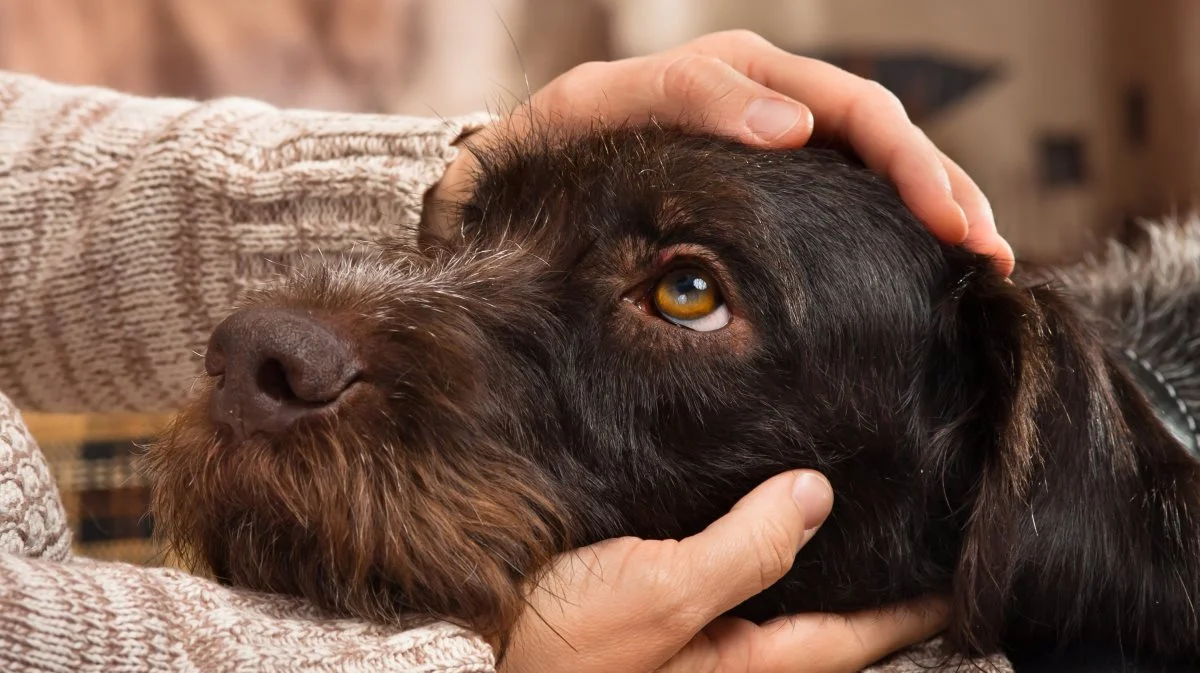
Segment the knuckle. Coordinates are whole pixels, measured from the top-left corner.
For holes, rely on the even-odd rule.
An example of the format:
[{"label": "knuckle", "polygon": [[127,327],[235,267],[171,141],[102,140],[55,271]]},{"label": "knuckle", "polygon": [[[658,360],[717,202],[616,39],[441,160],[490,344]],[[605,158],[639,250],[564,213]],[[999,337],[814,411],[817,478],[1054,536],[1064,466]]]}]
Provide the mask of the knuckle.
[{"label": "knuckle", "polygon": [[869,107],[880,108],[887,108],[890,112],[897,113],[907,119],[907,113],[900,98],[888,88],[874,80],[865,80],[863,95],[860,100]]},{"label": "knuckle", "polygon": [[591,546],[599,553],[610,555],[616,558],[629,558],[635,556],[640,546],[644,541],[639,538],[631,536],[623,536],[623,537],[607,539]]},{"label": "knuckle", "polygon": [[754,530],[754,546],[760,574],[760,591],[764,590],[779,581],[792,567],[796,550],[790,533],[782,524],[768,519],[761,522]]},{"label": "knuckle", "polygon": [[720,43],[733,47],[743,49],[754,49],[768,46],[772,46],[770,42],[759,34],[753,31],[746,29],[732,29],[715,33],[712,37],[714,41]]},{"label": "knuckle", "polygon": [[708,74],[715,68],[724,66],[723,61],[714,57],[696,54],[684,54],[674,58],[663,68],[661,76],[661,92],[664,98],[690,100],[705,93],[712,79]]},{"label": "knuckle", "polygon": [[594,60],[581,63],[571,68],[567,72],[567,76],[573,79],[581,79],[585,80],[597,78],[610,63],[602,61],[596,61]]},{"label": "knuckle", "polygon": [[554,84],[556,94],[565,99],[569,100],[592,89],[604,79],[607,63],[599,61],[590,61],[574,66],[557,79]]}]

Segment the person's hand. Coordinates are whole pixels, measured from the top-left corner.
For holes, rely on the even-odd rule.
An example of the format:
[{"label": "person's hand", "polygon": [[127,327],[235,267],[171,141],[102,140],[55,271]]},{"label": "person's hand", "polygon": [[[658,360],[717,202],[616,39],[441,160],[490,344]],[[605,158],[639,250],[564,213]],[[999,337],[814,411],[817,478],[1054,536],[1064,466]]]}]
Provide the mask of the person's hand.
[{"label": "person's hand", "polygon": [[498,670],[502,673],[611,673],[685,672],[689,673],[856,672],[890,653],[932,637],[944,627],[948,609],[945,601],[930,599],[883,610],[850,615],[811,614],[778,619],[762,625],[720,615],[778,581],[791,568],[796,552],[812,537],[831,510],[833,494],[827,481],[817,473],[802,471],[774,477],[742,499],[731,512],[695,536],[679,541],[655,541],[620,537],[563,555],[529,596],[530,605],[518,623]]},{"label": "person's hand", "polygon": [[[536,93],[504,121],[485,128],[471,141],[485,147],[489,138],[526,132],[530,115],[559,125],[587,127],[597,121],[617,123],[647,121],[652,116],[701,131],[711,131],[755,146],[781,148],[802,146],[815,134],[849,144],[867,165],[890,178],[909,207],[934,235],[947,243],[964,243],[973,250],[993,256],[1004,274],[1012,272],[1013,251],[997,232],[990,204],[978,186],[910,121],[900,101],[883,87],[821,61],[790,54],[747,30],[708,34],[678,47],[655,54],[615,61],[586,63],[563,74]],[[432,195],[437,202],[462,196],[469,186],[473,156],[463,151]]]}]

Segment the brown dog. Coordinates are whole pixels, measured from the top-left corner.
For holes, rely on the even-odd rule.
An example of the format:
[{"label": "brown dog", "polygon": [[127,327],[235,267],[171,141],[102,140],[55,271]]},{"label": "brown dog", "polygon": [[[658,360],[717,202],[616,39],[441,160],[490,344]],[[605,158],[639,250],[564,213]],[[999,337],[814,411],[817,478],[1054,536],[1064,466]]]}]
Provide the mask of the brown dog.
[{"label": "brown dog", "polygon": [[194,405],[147,458],[158,526],[180,549],[228,583],[302,596],[336,611],[382,621],[417,612],[460,622],[501,640],[522,608],[523,589],[557,552],[617,535],[675,539],[699,531],[758,483],[788,468],[819,468],[838,493],[831,517],[785,579],[734,611],[756,621],[790,612],[856,610],[939,591],[955,597],[949,642],[961,653],[1029,653],[1076,645],[1115,647],[1130,660],[1200,664],[1200,465],[1184,446],[1195,444],[1199,235],[1155,230],[1145,255],[1115,249],[1107,267],[1063,272],[1053,284],[1018,275],[1013,284],[996,275],[987,259],[931,239],[884,181],[836,152],[818,149],[765,152],[657,127],[536,141],[490,153],[455,237],[424,248],[384,241],[370,256],[301,269],[287,285],[253,295],[214,332],[206,361],[209,379]]}]

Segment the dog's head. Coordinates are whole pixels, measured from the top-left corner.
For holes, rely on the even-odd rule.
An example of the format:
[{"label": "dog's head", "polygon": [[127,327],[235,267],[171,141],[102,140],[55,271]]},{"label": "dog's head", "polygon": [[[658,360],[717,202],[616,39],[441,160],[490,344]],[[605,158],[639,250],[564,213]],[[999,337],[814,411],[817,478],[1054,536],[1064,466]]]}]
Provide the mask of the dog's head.
[{"label": "dog's head", "polygon": [[831,519],[799,558],[786,588],[751,601],[741,611],[756,618],[801,609],[854,609],[959,586],[962,621],[999,628],[1018,530],[1026,524],[1041,416],[1075,400],[1047,402],[1050,359],[1099,372],[1106,363],[1074,347],[1084,326],[1044,316],[1060,310],[996,276],[988,260],[933,240],[884,180],[835,151],[815,149],[768,152],[661,128],[599,132],[505,148],[485,154],[479,183],[451,237],[424,247],[389,241],[359,258],[304,267],[285,285],[255,294],[217,330],[209,347],[205,390],[148,457],[157,523],[178,546],[223,579],[251,588],[302,595],[334,610],[379,620],[417,612],[460,622],[501,638],[521,610],[524,588],[555,553],[612,536],[681,537],[705,527],[759,482],[785,469],[811,466],[829,475],[838,497]]}]

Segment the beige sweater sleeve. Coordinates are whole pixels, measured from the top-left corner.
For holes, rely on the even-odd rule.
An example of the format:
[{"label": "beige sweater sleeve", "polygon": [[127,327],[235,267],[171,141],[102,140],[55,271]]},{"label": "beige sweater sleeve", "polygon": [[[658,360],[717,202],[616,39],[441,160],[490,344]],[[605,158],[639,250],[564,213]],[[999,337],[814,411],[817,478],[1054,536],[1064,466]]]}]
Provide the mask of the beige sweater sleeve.
[{"label": "beige sweater sleeve", "polygon": [[492,673],[494,654],[482,640],[465,631],[440,622],[404,631],[358,621],[333,619],[298,600],[231,589],[178,571],[72,558],[69,532],[60,499],[43,457],[11,402],[0,394],[0,671],[93,672],[246,671],[395,671],[433,673]]},{"label": "beige sweater sleeve", "polygon": [[491,650],[471,634],[444,623],[403,631],[357,621],[332,619],[299,602],[285,597],[237,592],[177,571],[81,560],[71,563],[58,563],[0,554],[0,668],[6,671],[71,673],[221,671],[301,671],[326,673],[395,671],[406,673],[491,673],[494,669]]},{"label": "beige sweater sleeve", "polygon": [[453,142],[490,119],[483,115],[447,120],[283,110],[242,98],[204,102],[130,97],[103,89],[59,86],[30,77],[0,72],[0,388],[23,408],[53,411],[170,411],[178,405],[201,364],[194,352],[202,352],[208,335],[244,287],[271,277],[292,260],[315,253],[334,254],[383,234],[415,231],[424,196],[456,155]]}]

